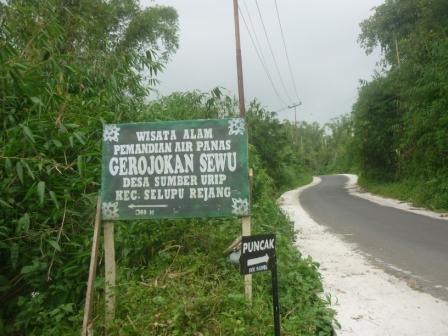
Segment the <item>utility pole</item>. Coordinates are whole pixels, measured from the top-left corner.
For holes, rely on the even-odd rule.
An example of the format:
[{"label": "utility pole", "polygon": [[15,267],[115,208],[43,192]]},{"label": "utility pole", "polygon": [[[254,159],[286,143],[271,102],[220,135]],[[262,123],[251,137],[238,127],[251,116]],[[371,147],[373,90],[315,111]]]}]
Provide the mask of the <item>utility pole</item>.
[{"label": "utility pole", "polygon": [[289,106],[288,105],[288,109],[290,109],[294,108],[294,124],[296,127],[297,123],[297,118],[296,109],[297,107],[302,105],[302,102],[300,101],[297,103],[293,104]]},{"label": "utility pole", "polygon": [[240,38],[239,15],[239,9],[238,0],[233,0],[234,14],[235,35],[236,47],[236,58],[237,70],[238,86],[239,106],[240,116],[244,118],[245,116],[245,101],[244,94],[243,75],[242,66],[241,45]]},{"label": "utility pole", "polygon": [[297,115],[296,108],[301,105],[302,105],[302,102],[300,101],[297,103],[293,104],[287,107],[290,109],[294,108],[294,128],[296,129],[294,133],[295,133],[294,140],[295,143],[297,143]]},{"label": "utility pole", "polygon": [[[241,118],[245,118],[246,114],[245,107],[244,88],[243,81],[242,60],[241,51],[240,32],[239,23],[239,11],[238,0],[233,0],[235,33],[236,49],[237,77],[238,81],[239,110]],[[252,301],[252,274],[248,274],[244,275],[245,297],[248,302]],[[242,216],[242,236],[251,236],[251,216]],[[249,179],[253,178],[252,177],[251,171],[249,171]]]}]

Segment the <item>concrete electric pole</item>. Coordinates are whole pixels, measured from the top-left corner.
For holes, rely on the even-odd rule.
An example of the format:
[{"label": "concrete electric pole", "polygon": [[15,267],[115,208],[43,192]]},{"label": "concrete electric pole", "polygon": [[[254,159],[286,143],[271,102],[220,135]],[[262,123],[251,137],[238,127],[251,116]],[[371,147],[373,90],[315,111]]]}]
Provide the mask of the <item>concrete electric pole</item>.
[{"label": "concrete electric pole", "polygon": [[294,143],[297,144],[298,129],[297,124],[297,114],[296,110],[298,106],[302,105],[302,102],[298,101],[300,102],[293,104],[287,107],[290,109],[294,108],[294,135],[295,133],[294,139]]},{"label": "concrete electric pole", "polygon": [[[236,47],[236,55],[237,73],[238,85],[239,107],[240,117],[244,119],[246,115],[245,106],[244,90],[243,79],[242,62],[241,49],[240,34],[239,21],[239,11],[238,0],[233,0],[234,14],[235,35]],[[247,301],[252,302],[252,274],[248,274],[244,275],[245,295]],[[242,216],[242,236],[251,236],[251,216]],[[251,179],[251,171],[249,171],[249,179]]]},{"label": "concrete electric pole", "polygon": [[300,102],[293,104],[287,107],[290,109],[294,108],[294,125],[297,126],[297,118],[296,109],[297,107],[302,105],[302,102],[298,101]]},{"label": "concrete electric pole", "polygon": [[234,14],[235,35],[236,45],[236,58],[237,70],[238,86],[239,106],[240,116],[244,118],[245,116],[245,100],[244,93],[243,74],[242,67],[241,44],[240,39],[239,16],[239,9],[238,0],[233,0]]}]

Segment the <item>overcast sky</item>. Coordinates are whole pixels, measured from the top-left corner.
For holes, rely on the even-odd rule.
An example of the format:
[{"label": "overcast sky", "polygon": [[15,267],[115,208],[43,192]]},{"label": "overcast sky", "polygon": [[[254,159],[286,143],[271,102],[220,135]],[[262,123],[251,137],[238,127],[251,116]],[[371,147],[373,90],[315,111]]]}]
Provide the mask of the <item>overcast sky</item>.
[{"label": "overcast sky", "polygon": [[[246,105],[255,98],[270,111],[278,111],[300,100],[302,104],[297,110],[297,121],[317,121],[322,125],[334,118],[350,112],[352,104],[356,101],[359,79],[371,79],[379,58],[379,53],[368,56],[356,41],[360,32],[359,23],[372,14],[372,8],[381,4],[384,0],[277,0],[278,9],[292,71],[289,70],[274,0],[258,0],[259,8],[279,71],[277,71],[261,22],[256,0],[239,0],[240,8],[248,26],[252,31],[251,19],[255,32],[251,31],[252,40],[260,42],[259,54],[261,53],[278,95],[275,92],[254,48],[243,20],[240,17],[244,81]],[[198,90],[207,92],[217,86],[226,88],[231,95],[237,96],[234,23],[233,16],[233,0],[156,0],[155,4],[173,6],[179,14],[180,34],[180,47],[159,78],[161,82],[158,91],[163,95],[176,91]],[[280,119],[294,120],[294,109],[288,109],[278,113]],[[155,3],[149,0],[141,0],[143,6]],[[297,99],[292,78],[293,76],[297,90]]]}]

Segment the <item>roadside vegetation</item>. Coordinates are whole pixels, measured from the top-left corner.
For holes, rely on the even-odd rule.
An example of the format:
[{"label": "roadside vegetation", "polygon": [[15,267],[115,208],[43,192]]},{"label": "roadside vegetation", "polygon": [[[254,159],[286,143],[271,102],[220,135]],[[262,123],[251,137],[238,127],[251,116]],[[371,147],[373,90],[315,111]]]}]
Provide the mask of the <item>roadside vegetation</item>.
[{"label": "roadside vegetation", "polygon": [[[238,105],[220,88],[207,93],[196,92],[176,93],[149,103],[147,99],[157,84],[156,78],[178,46],[177,15],[173,8],[157,6],[142,10],[134,0],[118,1],[93,0],[73,2],[56,0],[34,1],[13,0],[0,3],[0,257],[0,335],[80,335],[96,200],[100,186],[101,142],[102,124],[107,123],[234,117]],[[268,335],[273,327],[269,274],[255,274],[254,279],[254,298],[251,306],[244,300],[242,279],[236,266],[229,263],[222,252],[241,231],[241,221],[235,218],[116,222],[116,254],[118,269],[116,318],[109,332],[116,335]],[[291,225],[275,204],[276,197],[283,191],[309,181],[310,173],[318,164],[318,153],[308,151],[313,145],[318,151],[322,146],[304,135],[299,139],[298,127],[280,121],[254,101],[248,109],[247,119],[250,131],[250,166],[254,169],[252,217],[253,233],[276,232],[278,241],[279,279],[283,335],[331,335],[334,313],[329,307],[329,298],[324,297],[317,264],[301,256],[294,246],[294,233]],[[104,260],[100,257],[96,282],[94,322],[95,334],[104,334]],[[299,129],[313,134],[322,132],[316,125],[301,125]]]},{"label": "roadside vegetation", "polygon": [[390,194],[436,210],[448,210],[448,117],[447,113],[448,103],[448,18],[445,14],[448,10],[448,3],[442,0],[413,2],[388,0],[376,10],[373,16],[361,24],[362,30],[360,41],[368,52],[375,46],[380,46],[383,52],[384,70],[370,82],[364,83],[360,89],[358,101],[354,107],[353,114],[355,126],[355,143],[360,159],[361,182],[365,185]]},{"label": "roadside vegetation", "polygon": [[361,23],[360,45],[370,54],[374,48],[381,48],[382,54],[380,69],[370,81],[361,81],[357,99],[350,114],[337,118],[323,127],[321,133],[315,132],[316,139],[305,135],[306,131],[299,125],[299,133],[308,139],[313,139],[316,148],[306,150],[317,155],[317,164],[312,164],[314,173],[355,173],[359,175],[359,184],[366,189],[375,193],[411,202],[416,205],[443,212],[448,211],[448,18],[448,2],[443,0],[404,1],[386,0],[383,4],[375,8],[372,16]]},{"label": "roadside vegetation", "polygon": [[354,106],[351,114],[338,120],[329,127],[334,130],[331,142],[335,142],[333,155],[333,159],[329,161],[328,171],[337,172],[350,170],[359,174],[361,185],[370,191],[412,202],[417,205],[440,211],[448,211],[448,33],[448,2],[443,0],[397,1],[388,0],[376,8],[372,16],[361,23],[362,33],[358,39],[368,54],[377,46],[382,49],[381,71],[376,74],[372,80],[361,82],[358,99]]}]

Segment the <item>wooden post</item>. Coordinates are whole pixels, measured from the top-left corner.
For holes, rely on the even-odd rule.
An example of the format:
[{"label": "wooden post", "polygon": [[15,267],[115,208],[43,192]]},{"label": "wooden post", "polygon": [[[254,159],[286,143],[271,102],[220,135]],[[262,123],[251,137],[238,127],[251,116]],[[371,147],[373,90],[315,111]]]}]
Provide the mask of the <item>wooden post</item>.
[{"label": "wooden post", "polygon": [[111,325],[114,318],[115,312],[115,293],[114,293],[116,281],[116,269],[115,258],[114,235],[114,222],[104,222],[104,239],[105,261],[105,317],[106,327]]},{"label": "wooden post", "polygon": [[97,200],[96,211],[94,226],[94,232],[92,241],[92,245],[90,263],[86,294],[86,298],[83,321],[82,332],[82,336],[91,336],[91,316],[93,304],[94,282],[96,275],[99,237],[101,224],[101,199],[99,196]]},{"label": "wooden post", "polygon": [[[252,300],[252,274],[245,274],[244,277],[245,297],[247,301],[251,302]],[[244,216],[242,219],[242,235],[245,236],[250,236],[251,234],[251,217],[249,216]]]},{"label": "wooden post", "polygon": [[[246,274],[248,275],[244,275],[245,297],[247,301],[251,302],[252,300],[252,274]],[[242,217],[242,236],[250,236],[251,234],[251,216],[246,216]],[[249,169],[249,182],[250,190],[252,190],[253,173],[253,169]]]}]

